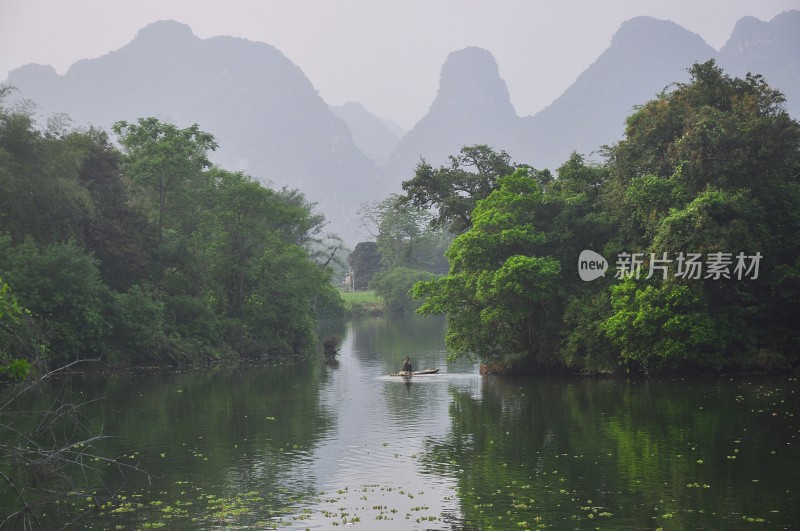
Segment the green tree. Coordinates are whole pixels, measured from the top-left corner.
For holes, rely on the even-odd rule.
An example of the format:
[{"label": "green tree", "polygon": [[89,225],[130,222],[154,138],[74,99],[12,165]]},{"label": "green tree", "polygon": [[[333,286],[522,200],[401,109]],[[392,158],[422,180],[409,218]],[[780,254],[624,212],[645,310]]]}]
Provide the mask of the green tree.
[{"label": "green tree", "polygon": [[58,365],[81,358],[101,356],[104,351],[104,341],[110,325],[108,317],[108,290],[101,280],[96,260],[86,254],[82,248],[73,242],[46,245],[40,248],[30,238],[18,245],[12,245],[10,237],[0,237],[0,271],[13,287],[17,296],[41,322],[46,348],[46,360]]},{"label": "green tree", "polygon": [[[244,175],[211,168],[206,154],[217,146],[212,136],[194,126],[184,129],[150,118],[114,124],[125,153],[111,145],[106,134],[96,129],[72,130],[64,117],[54,117],[45,130],[36,130],[29,107],[11,110],[0,105],[0,273],[13,287],[19,302],[30,309],[34,317],[24,319],[24,327],[46,352],[48,362],[60,364],[88,356],[101,356],[116,363],[189,363],[214,359],[221,355],[290,354],[304,349],[318,316],[336,313],[342,302],[331,285],[331,266],[343,244],[336,236],[323,233],[324,220],[298,190],[268,190]],[[1,343],[12,344],[7,333]]]},{"label": "green tree", "polygon": [[[448,270],[445,252],[453,238],[446,227],[440,227],[433,223],[433,216],[427,211],[409,204],[399,196],[393,194],[382,201],[362,207],[362,225],[374,227],[376,235],[376,249],[380,256],[381,271],[377,273],[370,284],[384,299],[389,309],[395,313],[417,308],[418,304],[410,299],[408,293],[411,286],[417,280],[429,279]],[[356,281],[360,277],[356,271]]]},{"label": "green tree", "polygon": [[32,110],[26,107],[8,108],[3,105],[3,98],[8,92],[0,89],[0,230],[11,235],[14,242],[19,243],[29,235],[42,244],[63,241],[69,239],[82,240],[94,207],[90,194],[79,178],[78,171],[86,155],[87,142],[82,141],[86,135],[66,132],[60,126],[41,131],[36,129]]},{"label": "green tree", "polygon": [[30,349],[31,345],[23,328],[23,323],[30,312],[19,303],[7,283],[0,276],[0,378],[4,377],[13,380],[22,380],[32,371],[32,362],[38,353],[35,349]]},{"label": "green tree", "polygon": [[120,142],[126,152],[123,160],[125,169],[132,179],[151,193],[156,207],[157,232],[160,240],[162,238],[169,206],[178,210],[181,206],[182,194],[197,180],[203,170],[211,165],[206,155],[217,148],[217,143],[212,135],[201,130],[197,124],[181,130],[173,124],[162,122],[156,118],[140,118],[135,125],[124,121],[116,122],[112,129],[120,138]]},{"label": "green tree", "polygon": [[[609,149],[610,180],[601,202],[618,221],[620,228],[609,249],[673,257],[678,253],[731,253],[730,278],[704,277],[684,282],[675,278],[657,279],[652,288],[641,287],[636,297],[615,296],[614,317],[631,310],[643,315],[639,322],[660,322],[653,309],[642,300],[656,294],[691,294],[691,300],[701,301],[714,317],[713,332],[717,351],[725,354],[723,361],[709,358],[706,351],[686,348],[695,355],[683,358],[672,352],[675,363],[734,366],[753,364],[766,356],[775,359],[787,356],[796,364],[797,338],[789,323],[800,319],[798,261],[800,246],[795,236],[800,228],[800,181],[800,125],[783,111],[783,96],[768,85],[760,76],[750,75],[743,79],[729,78],[711,61],[690,68],[691,80],[641,107],[628,120],[625,139]],[[762,256],[758,279],[738,280],[733,270],[738,253]],[[650,328],[649,343],[663,345],[671,336],[666,327]],[[713,327],[708,322],[698,328]]]},{"label": "green tree", "polygon": [[273,191],[262,187],[241,174],[214,170],[213,186],[197,230],[194,235],[197,247],[202,256],[200,261],[206,269],[203,275],[205,285],[218,287],[219,292],[210,294],[216,302],[222,314],[236,317],[241,317],[245,301],[269,272],[257,264],[257,259],[281,241],[279,230],[291,220],[289,214],[280,210],[287,210]]},{"label": "green tree", "polygon": [[488,196],[495,188],[500,177],[513,173],[517,166],[511,162],[510,156],[505,151],[497,152],[485,145],[463,147],[458,155],[449,157],[451,164],[435,169],[423,159],[416,167],[414,177],[401,185],[407,194],[401,199],[406,203],[420,209],[434,210],[437,214],[428,221],[432,227],[446,228],[454,234],[462,233],[472,225],[472,212],[479,200]]},{"label": "green tree", "polygon": [[[752,366],[783,367],[798,365],[798,338],[791,325],[800,319],[800,244],[795,236],[800,227],[800,125],[783,111],[783,96],[756,75],[732,80],[711,62],[692,66],[691,79],[642,106],[628,119],[625,139],[608,149],[606,165],[589,165],[576,153],[558,170],[558,180],[541,171],[499,179],[492,192],[472,210],[472,227],[456,239],[448,252],[451,274],[441,279],[417,284],[413,294],[427,298],[420,311],[450,316],[448,343],[456,353],[474,353],[483,361],[520,368],[565,365],[578,369],[603,371],[637,368],[648,371]],[[643,276],[632,279],[610,274],[591,283],[583,282],[572,267],[583,249],[594,249],[612,260],[625,251],[643,256]],[[679,257],[695,252],[706,261],[716,257],[730,266],[722,276],[705,271],[695,279],[676,274]],[[672,274],[647,275],[657,259],[672,263]]]},{"label": "green tree", "polygon": [[429,226],[433,217],[426,211],[403,203],[397,195],[391,195],[376,205],[378,224],[378,231],[376,242],[382,265],[387,269],[403,267],[440,273],[448,268],[443,254],[452,240],[444,229]]},{"label": "green tree", "polygon": [[212,135],[204,132],[195,124],[185,130],[151,117],[139,119],[136,123],[116,122],[112,129],[118,136],[124,151],[121,157],[121,168],[133,186],[133,197],[144,209],[154,227],[154,240],[150,249],[152,258],[146,276],[140,283],[141,292],[151,294],[150,303],[138,295],[139,290],[130,291],[132,298],[117,299],[122,304],[121,329],[135,334],[136,327],[125,326],[125,316],[132,312],[131,304],[138,303],[138,310],[152,317],[154,331],[164,330],[148,344],[159,347],[154,359],[178,363],[189,362],[193,359],[214,358],[225,350],[221,319],[207,295],[208,291],[202,280],[207,268],[202,259],[203,251],[194,240],[204,212],[215,197],[214,175],[207,154],[218,146]]},{"label": "green tree", "polygon": [[557,171],[557,178],[546,188],[545,201],[547,208],[543,208],[539,223],[547,228],[547,252],[567,267],[561,279],[565,305],[562,329],[561,357],[565,365],[572,370],[585,370],[591,372],[612,372],[619,369],[619,355],[610,344],[607,336],[599,327],[599,321],[606,318],[610,304],[608,289],[611,282],[608,277],[589,282],[582,281],[574,268],[582,250],[602,251],[618,230],[618,221],[600,202],[610,179],[607,165],[587,163],[581,155],[574,153]]},{"label": "green tree", "polygon": [[376,242],[359,242],[355,247],[348,257],[348,264],[351,270],[355,275],[354,281],[356,290],[362,290],[367,288],[374,275],[382,270],[381,261],[381,257]]},{"label": "green tree", "polygon": [[312,235],[322,221],[302,195],[295,191],[274,192],[240,173],[233,173],[214,168],[210,173],[212,183],[204,195],[203,209],[197,229],[192,237],[195,277],[195,305],[200,302],[222,319],[217,324],[227,341],[243,353],[256,354],[265,351],[294,352],[308,342],[308,335],[315,325],[317,314],[335,310],[338,296],[331,284],[330,253],[320,263],[316,259],[319,240]]},{"label": "green tree", "polygon": [[494,365],[497,370],[516,370],[533,367],[542,368],[557,366],[559,361],[557,357],[562,294],[559,285],[561,266],[558,261],[540,252],[546,242],[545,233],[533,223],[544,196],[540,183],[531,177],[527,169],[520,169],[511,175],[500,179],[498,188],[478,204],[473,214],[473,225],[468,231],[456,238],[447,254],[450,262],[450,273],[439,279],[417,283],[411,293],[417,298],[425,298],[420,310],[424,314],[441,313],[448,315],[449,324],[447,342],[454,355],[476,355],[483,363]]},{"label": "green tree", "polygon": [[137,197],[138,191],[135,184],[122,172],[120,152],[111,144],[106,133],[95,128],[84,132],[72,132],[69,136],[82,146],[82,156],[78,165],[78,179],[89,195],[92,206],[81,239],[84,245],[99,261],[100,272],[104,282],[116,290],[123,291],[136,284],[146,281],[151,271],[156,250],[157,236],[155,225],[147,220],[147,212]]},{"label": "green tree", "polygon": [[437,276],[427,271],[415,270],[400,266],[386,271],[377,272],[370,285],[384,301],[388,310],[394,313],[401,313],[415,310],[420,306],[419,302],[411,299],[408,293],[417,282],[433,280]]},{"label": "green tree", "polygon": [[709,306],[702,293],[685,284],[640,285],[631,277],[612,287],[611,303],[614,311],[601,325],[601,329],[608,335],[624,360],[649,373],[678,368],[687,365],[716,368],[722,366],[724,360],[720,351],[719,327],[709,310]]}]

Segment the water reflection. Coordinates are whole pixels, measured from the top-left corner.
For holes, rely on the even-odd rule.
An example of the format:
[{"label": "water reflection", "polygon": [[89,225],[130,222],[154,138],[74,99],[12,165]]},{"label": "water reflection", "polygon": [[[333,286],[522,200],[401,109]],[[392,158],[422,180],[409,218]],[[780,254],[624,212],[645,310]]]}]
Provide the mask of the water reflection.
[{"label": "water reflection", "polygon": [[[100,475],[88,478],[87,490],[118,489],[116,500],[81,520],[81,528],[246,528],[328,529],[349,524],[365,529],[528,529],[540,526],[626,528],[736,528],[761,522],[774,528],[791,528],[800,518],[796,496],[800,485],[799,410],[800,388],[796,378],[735,377],[686,380],[630,380],[575,378],[506,379],[481,377],[471,363],[446,364],[444,320],[411,316],[397,319],[368,317],[322,330],[321,338],[334,334],[343,337],[338,365],[326,365],[320,358],[304,366],[255,366],[166,373],[87,374],[54,383],[73,399],[88,402],[83,419],[90,431],[110,436],[101,442],[103,451],[152,474],[148,476],[99,464]],[[408,354],[417,368],[440,367],[441,374],[407,380],[391,376]],[[71,515],[86,507],[85,497],[72,497],[56,510]],[[20,406],[27,411],[49,404],[45,396]],[[51,512],[42,519],[47,529],[59,519]],[[12,499],[0,491],[2,505]]]},{"label": "water reflection", "polygon": [[[314,468],[319,489],[335,495],[313,507],[313,516],[307,523],[312,526],[329,527],[333,515],[341,515],[341,508],[365,522],[379,522],[382,529],[438,528],[444,519],[461,520],[454,480],[450,476],[432,475],[422,466],[421,457],[427,438],[445,436],[449,425],[448,388],[479,385],[480,379],[472,365],[447,366],[443,340],[445,323],[440,319],[427,319],[412,316],[398,319],[366,318],[350,323],[340,352],[342,361],[320,390],[320,402],[326,410],[333,412],[335,428],[328,433],[314,455]],[[398,370],[405,355],[410,355],[416,367],[440,367],[442,374],[408,379],[388,376]]]},{"label": "water reflection", "polygon": [[[297,367],[258,367],[220,368],[182,373],[145,372],[72,376],[52,385],[66,387],[65,399],[87,402],[81,420],[89,432],[106,436],[96,443],[98,451],[124,464],[126,468],[103,462],[91,462],[81,488],[83,492],[58,501],[59,505],[42,507],[39,518],[45,528],[57,528],[55,519],[70,520],[90,507],[94,509],[80,518],[82,528],[134,528],[154,524],[210,528],[232,520],[258,527],[269,521],[273,510],[291,505],[295,499],[317,492],[309,458],[316,444],[330,428],[331,420],[318,401],[319,371],[315,365],[300,371]],[[20,406],[24,409],[42,410],[50,404],[46,396],[39,396]],[[117,496],[102,508],[94,507],[92,497],[113,493]],[[3,492],[2,503],[12,505],[15,499]]]},{"label": "water reflection", "polygon": [[786,502],[795,497],[800,478],[797,443],[798,424],[794,416],[799,402],[797,380],[744,378],[727,380],[632,381],[583,379],[544,379],[516,381],[486,378],[479,394],[451,388],[451,428],[445,438],[429,440],[422,460],[432,473],[457,475],[464,522],[481,529],[544,526],[575,527],[587,525],[614,528],[732,528],[763,521],[779,528],[791,528],[800,517],[796,504]]}]

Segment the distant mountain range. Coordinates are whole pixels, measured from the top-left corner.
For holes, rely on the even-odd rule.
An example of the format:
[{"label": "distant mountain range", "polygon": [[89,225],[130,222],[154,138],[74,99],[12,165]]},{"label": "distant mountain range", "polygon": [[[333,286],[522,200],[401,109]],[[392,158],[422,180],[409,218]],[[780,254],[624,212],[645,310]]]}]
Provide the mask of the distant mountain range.
[{"label": "distant mountain range", "polygon": [[599,160],[598,148],[622,139],[625,119],[636,106],[653,98],[672,83],[688,81],[688,67],[712,58],[730,75],[759,74],[788,97],[786,107],[792,116],[800,118],[800,11],[788,11],[767,22],[748,17],[739,20],[729,40],[718,53],[698,36],[671,22],[640,16],[622,24],[607,50],[551,105],[532,116],[519,117],[510,101],[508,90],[489,51],[472,47],[451,53],[442,67],[439,90],[427,114],[407,133],[394,123],[371,114],[357,102],[329,108],[300,69],[272,45],[231,37],[197,38],[188,26],[172,21],[157,22],[141,29],[131,43],[102,57],[76,62],[63,77],[47,66],[26,65],[10,73],[7,82],[20,89],[19,95],[37,102],[44,113],[66,113],[78,124],[92,124],[108,129],[114,121],[155,115],[183,127],[196,123],[216,136],[221,147],[212,159],[226,169],[241,170],[264,182],[301,189],[330,220],[330,228],[356,244],[356,213],[361,203],[400,191],[400,182],[410,178],[421,157],[436,165],[465,145],[481,143],[508,151],[514,160],[540,168],[557,168],[574,150]]},{"label": "distant mountain range", "polygon": [[100,58],[78,61],[61,77],[50,67],[27,65],[10,73],[8,82],[20,89],[21,95],[38,103],[45,112],[65,112],[78,124],[91,124],[107,129],[117,120],[135,121],[137,117],[156,116],[185,128],[197,122],[202,129],[215,135],[221,148],[211,157],[214,162],[229,170],[241,170],[262,181],[300,189],[330,220],[332,230],[354,239],[357,209],[361,203],[381,196],[388,187],[379,182],[376,164],[357,148],[347,124],[333,113],[301,70],[272,45],[231,37],[197,38],[188,26],[175,22],[156,22],[142,29],[129,44]]},{"label": "distant mountain range", "polygon": [[728,75],[743,76],[748,72],[762,74],[769,83],[787,96],[786,108],[794,118],[800,118],[800,11],[789,11],[777,16],[768,23],[750,17],[739,20],[728,43],[718,52],[704,42],[701,37],[671,22],[647,17],[638,17],[625,22],[614,36],[608,49],[553,103],[533,116],[519,117],[513,111],[505,84],[499,76],[497,66],[489,52],[473,47],[450,54],[442,69],[439,91],[427,114],[406,134],[383,169],[389,182],[406,179],[421,155],[432,164],[442,164],[462,146],[480,142],[508,151],[516,162],[525,162],[537,168],[558,168],[574,150],[592,159],[599,159],[598,147],[612,144],[623,137],[625,120],[635,107],[654,98],[671,84],[689,81],[688,68],[694,63],[715,59]]},{"label": "distant mountain range", "polygon": [[340,106],[330,106],[334,114],[346,122],[353,136],[354,143],[363,153],[378,165],[384,164],[397,146],[405,133],[400,126],[389,120],[380,118],[366,110],[362,105],[356,102],[349,102]]}]

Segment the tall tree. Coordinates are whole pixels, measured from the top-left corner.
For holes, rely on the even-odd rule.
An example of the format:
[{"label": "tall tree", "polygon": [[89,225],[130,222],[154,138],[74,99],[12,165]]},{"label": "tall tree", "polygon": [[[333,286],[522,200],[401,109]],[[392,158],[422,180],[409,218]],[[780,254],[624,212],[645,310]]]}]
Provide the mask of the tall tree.
[{"label": "tall tree", "polygon": [[[217,145],[213,135],[202,131],[197,124],[181,130],[175,125],[163,122],[153,117],[139,119],[134,125],[123,120],[115,123],[112,129],[120,138],[120,142],[126,152],[123,160],[126,171],[136,183],[143,186],[153,194],[157,213],[157,228],[159,240],[163,237],[166,211],[172,196],[180,196],[192,182],[197,180],[202,170],[211,166],[207,156],[208,152],[216,149]],[[181,199],[177,199],[171,203],[177,208]]]},{"label": "tall tree", "polygon": [[[661,359],[647,351],[629,352],[654,368],[696,363],[705,366],[744,365],[769,358],[780,365],[797,359],[797,336],[791,329],[800,318],[797,296],[800,292],[800,244],[795,236],[800,227],[800,125],[785,113],[782,94],[771,88],[759,75],[748,75],[744,79],[730,78],[711,61],[690,68],[691,80],[641,107],[628,121],[625,139],[609,150],[611,175],[605,201],[621,227],[611,248],[673,259],[683,253],[699,253],[705,259],[718,253],[730,259],[725,276],[709,275],[705,269],[698,279],[670,275],[636,281],[634,287],[616,288],[613,298],[614,312],[603,325],[613,339],[620,337],[627,312],[636,312],[638,323],[663,323],[658,300],[668,300],[685,308],[708,308],[713,321],[701,320],[691,327],[693,340],[677,335],[679,342],[702,345],[689,360],[674,355]],[[760,256],[758,279],[741,280],[735,269],[741,252],[751,266],[752,257]],[[651,344],[669,336],[670,326],[655,326],[649,330]],[[683,326],[687,328],[691,314],[675,309],[671,314],[686,314]],[[725,356],[708,356],[709,349]],[[713,345],[708,344],[708,337],[716,338]]]},{"label": "tall tree", "polygon": [[67,131],[62,127],[54,125],[43,131],[36,128],[32,110],[25,107],[6,108],[3,104],[3,98],[7,91],[0,90],[0,231],[8,232],[15,242],[20,242],[30,235],[40,243],[51,243],[73,238],[81,241],[94,207],[90,194],[79,178],[78,172],[93,141],[86,134]]},{"label": "tall tree", "polygon": [[386,269],[401,267],[438,273],[444,273],[447,269],[444,253],[452,238],[445,227],[432,226],[433,217],[428,211],[406,203],[400,195],[392,194],[383,200],[363,205],[361,210],[362,224],[375,237],[377,249],[381,256],[381,264]]},{"label": "tall tree", "polygon": [[108,288],[101,281],[96,258],[89,256],[76,242],[56,243],[40,247],[30,238],[15,246],[8,236],[0,236],[0,270],[18,298],[40,321],[46,341],[47,355],[44,360],[58,365],[78,359],[102,355],[110,325],[108,307]]},{"label": "tall tree", "polygon": [[359,242],[348,257],[348,264],[352,273],[354,274],[354,288],[358,290],[367,288],[373,276],[382,269],[381,259],[376,242]]},{"label": "tall tree", "polygon": [[455,239],[447,254],[450,261],[450,273],[442,278],[416,284],[412,292],[415,297],[426,299],[420,309],[424,314],[443,313],[448,316],[449,324],[447,338],[448,345],[455,355],[475,354],[482,362],[492,365],[498,370],[513,370],[554,367],[559,364],[558,353],[561,290],[559,283],[561,269],[560,262],[542,253],[547,239],[541,228],[533,222],[544,199],[541,185],[531,178],[526,169],[520,169],[513,174],[500,179],[498,188],[477,206],[473,214],[474,223],[469,230]]},{"label": "tall tree", "polygon": [[504,151],[497,152],[487,145],[476,145],[462,148],[458,155],[450,156],[450,165],[435,169],[423,159],[416,167],[414,177],[401,185],[407,194],[402,198],[406,203],[424,210],[433,209],[436,213],[430,222],[433,227],[447,227],[454,234],[462,233],[472,225],[472,212],[479,200],[488,196],[496,186],[498,178],[513,173],[517,166],[511,162],[510,156]]}]

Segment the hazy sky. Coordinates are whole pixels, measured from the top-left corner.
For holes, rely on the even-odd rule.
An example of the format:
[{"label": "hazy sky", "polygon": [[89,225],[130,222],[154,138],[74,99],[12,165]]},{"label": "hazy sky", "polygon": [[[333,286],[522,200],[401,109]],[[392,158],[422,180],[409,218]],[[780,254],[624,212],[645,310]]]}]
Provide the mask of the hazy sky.
[{"label": "hazy sky", "polygon": [[606,48],[623,21],[642,15],[671,20],[696,33],[717,50],[725,43],[738,19],[750,15],[766,21],[785,10],[800,9],[800,0],[494,0],[226,0],[0,0],[0,80],[5,80],[9,71],[28,63],[51,64],[62,75],[77,59],[98,57],[129,43],[141,27],[158,20],[173,19],[188,24],[199,37],[232,35],[273,44],[302,69],[329,104],[358,101],[373,112],[409,128],[426,112],[436,92],[440,67],[450,52],[473,44],[493,52],[519,115],[532,114],[554,101]]}]

